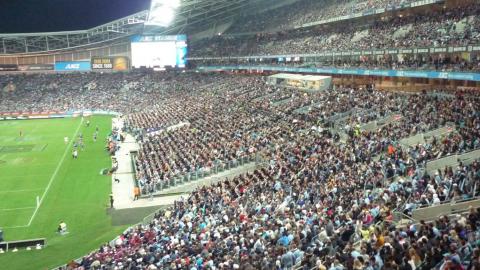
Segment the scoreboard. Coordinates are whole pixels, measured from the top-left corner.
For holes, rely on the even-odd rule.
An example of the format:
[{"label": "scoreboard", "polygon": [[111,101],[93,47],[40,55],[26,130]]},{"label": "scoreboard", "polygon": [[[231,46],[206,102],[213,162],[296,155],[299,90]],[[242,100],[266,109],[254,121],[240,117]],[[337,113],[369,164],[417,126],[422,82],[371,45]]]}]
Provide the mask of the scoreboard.
[{"label": "scoreboard", "polygon": [[163,68],[167,67],[178,68],[186,68],[186,58],[188,50],[187,39],[187,35],[136,35],[131,38],[131,66],[134,68]]}]

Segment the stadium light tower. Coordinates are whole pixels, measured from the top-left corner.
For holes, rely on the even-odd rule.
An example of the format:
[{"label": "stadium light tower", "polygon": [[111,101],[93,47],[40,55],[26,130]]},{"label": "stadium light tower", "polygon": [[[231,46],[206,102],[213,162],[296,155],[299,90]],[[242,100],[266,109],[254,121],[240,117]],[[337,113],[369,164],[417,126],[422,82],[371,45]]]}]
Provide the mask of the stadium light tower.
[{"label": "stadium light tower", "polygon": [[168,27],[174,20],[176,11],[180,6],[180,0],[152,0],[151,3],[148,19],[145,25],[151,25],[164,27]]}]

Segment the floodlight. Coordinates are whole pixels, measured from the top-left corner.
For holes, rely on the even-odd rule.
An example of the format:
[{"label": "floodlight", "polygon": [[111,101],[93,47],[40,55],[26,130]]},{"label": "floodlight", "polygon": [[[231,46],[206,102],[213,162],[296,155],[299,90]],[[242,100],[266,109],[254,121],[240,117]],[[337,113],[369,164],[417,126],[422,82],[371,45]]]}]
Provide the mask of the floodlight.
[{"label": "floodlight", "polygon": [[153,25],[165,27],[169,26],[173,22],[175,15],[176,9],[179,8],[181,3],[180,0],[152,0],[149,12],[148,21],[144,24],[149,25]]},{"label": "floodlight", "polygon": [[149,17],[148,24],[152,25],[165,26],[165,27],[169,25],[173,21],[174,17],[174,11],[171,9],[156,9],[158,10],[151,11]]},{"label": "floodlight", "polygon": [[170,0],[166,1],[170,7],[174,8],[175,9],[179,8],[181,3],[180,0]]}]

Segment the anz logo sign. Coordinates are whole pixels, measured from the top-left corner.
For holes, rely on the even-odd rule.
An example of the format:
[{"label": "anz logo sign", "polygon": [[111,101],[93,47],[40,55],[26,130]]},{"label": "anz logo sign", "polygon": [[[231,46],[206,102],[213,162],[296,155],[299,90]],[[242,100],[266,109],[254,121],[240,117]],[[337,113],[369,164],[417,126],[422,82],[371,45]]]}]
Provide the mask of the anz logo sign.
[{"label": "anz logo sign", "polygon": [[448,73],[444,72],[440,72],[438,78],[443,79],[448,79]]},{"label": "anz logo sign", "polygon": [[65,69],[71,70],[72,69],[80,69],[80,64],[67,64],[65,67]]},{"label": "anz logo sign", "polygon": [[89,71],[91,68],[91,63],[86,61],[80,61],[74,62],[76,61],[72,62],[56,62],[55,65],[55,70],[58,71]]}]

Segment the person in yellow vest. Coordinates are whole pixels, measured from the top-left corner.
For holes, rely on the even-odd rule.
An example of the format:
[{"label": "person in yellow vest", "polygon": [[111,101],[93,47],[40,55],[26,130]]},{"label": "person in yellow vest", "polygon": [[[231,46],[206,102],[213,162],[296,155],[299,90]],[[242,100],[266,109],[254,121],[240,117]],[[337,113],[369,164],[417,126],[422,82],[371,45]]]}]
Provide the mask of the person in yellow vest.
[{"label": "person in yellow vest", "polygon": [[361,134],[360,125],[357,124],[355,127],[354,131],[354,135],[357,137],[359,137]]},{"label": "person in yellow vest", "polygon": [[135,188],[134,186],[134,200],[138,200],[140,195],[140,189],[137,185]]}]

